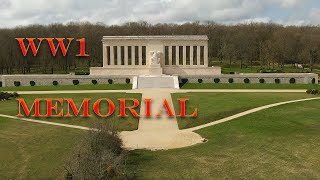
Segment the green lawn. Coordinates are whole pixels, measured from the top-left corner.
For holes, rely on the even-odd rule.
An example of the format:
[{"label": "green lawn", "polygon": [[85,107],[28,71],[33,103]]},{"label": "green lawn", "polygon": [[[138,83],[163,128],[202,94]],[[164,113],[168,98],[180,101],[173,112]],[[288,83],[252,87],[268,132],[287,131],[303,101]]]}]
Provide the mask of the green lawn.
[{"label": "green lawn", "polygon": [[[136,130],[138,126],[138,118],[134,117],[128,112],[129,116],[125,118],[123,117],[118,117],[119,113],[119,103],[118,98],[135,98],[141,101],[141,94],[112,93],[99,93],[95,94],[65,94],[43,95],[21,95],[20,98],[24,98],[27,104],[30,108],[35,98],[72,98],[79,109],[83,98],[91,98],[89,105],[90,113],[93,117],[74,117],[70,118],[66,117],[61,118],[31,117],[30,118],[54,122],[77,125],[86,126],[90,127],[95,122],[99,120],[110,121],[113,123],[118,130]],[[100,118],[93,113],[92,107],[94,102],[100,98],[109,98],[114,102],[115,106],[115,111],[111,117]],[[18,104],[16,100],[10,100],[8,101],[1,101],[0,104],[1,105],[0,112],[2,114],[12,115],[14,116],[18,114]],[[108,111],[108,107],[106,101],[100,105],[101,114],[106,114]],[[40,107],[42,115],[46,114],[45,109],[47,103],[43,102]],[[67,112],[67,104],[65,100],[63,107],[64,112]],[[129,100],[126,105],[132,105],[133,103]],[[139,113],[140,106],[137,110],[138,114]]]},{"label": "green lawn", "polygon": [[173,102],[177,115],[179,112],[179,105],[177,99],[180,98],[189,98],[187,106],[187,113],[189,114],[193,112],[194,108],[198,108],[198,116],[195,118],[181,118],[177,117],[178,124],[180,129],[182,129],[196,126],[210,122],[242,112],[253,108],[265,105],[279,102],[284,101],[299,99],[314,97],[313,95],[309,95],[305,93],[177,93],[172,95]]},{"label": "green lawn", "polygon": [[197,133],[210,140],[207,143],[179,149],[155,152],[143,150],[131,151],[128,163],[132,169],[136,170],[139,179],[291,179],[320,179],[320,114],[319,108],[320,104],[319,99],[314,101],[302,102],[285,105],[261,111],[238,119],[200,130]]},{"label": "green lawn", "polygon": [[66,158],[72,151],[76,150],[74,147],[85,131],[68,128],[45,125],[9,119],[0,118],[0,179],[64,179],[65,171],[63,166]]},{"label": "green lawn", "polygon": [[180,88],[183,89],[320,89],[320,85],[316,84],[240,84],[234,83],[230,84],[226,83],[218,83],[220,84],[212,83],[186,83]]},{"label": "green lawn", "polygon": [[89,84],[87,85],[70,85],[44,86],[31,86],[11,87],[0,87],[0,91],[49,91],[68,90],[123,90],[132,89],[132,84],[100,84],[92,85],[94,84]]}]

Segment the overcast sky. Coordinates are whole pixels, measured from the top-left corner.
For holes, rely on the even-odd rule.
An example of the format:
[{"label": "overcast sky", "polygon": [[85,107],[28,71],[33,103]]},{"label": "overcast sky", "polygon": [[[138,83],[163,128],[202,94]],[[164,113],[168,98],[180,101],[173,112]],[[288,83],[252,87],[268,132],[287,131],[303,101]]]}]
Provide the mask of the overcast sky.
[{"label": "overcast sky", "polygon": [[108,25],[124,23],[130,21],[146,21],[150,23],[181,23],[193,21],[206,21],[208,20],[226,24],[232,24],[246,22],[273,22],[288,25],[307,25],[309,24],[316,25],[320,24],[320,0],[0,0],[0,27],[12,27],[22,25],[35,24],[66,23],[72,21],[79,21],[102,22]]}]

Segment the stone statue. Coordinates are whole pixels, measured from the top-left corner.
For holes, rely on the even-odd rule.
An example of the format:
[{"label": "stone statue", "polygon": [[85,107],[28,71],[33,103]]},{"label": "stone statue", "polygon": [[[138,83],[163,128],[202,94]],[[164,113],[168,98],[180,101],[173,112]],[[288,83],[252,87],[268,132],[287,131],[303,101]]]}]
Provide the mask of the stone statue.
[{"label": "stone statue", "polygon": [[161,52],[159,51],[150,51],[151,63],[149,64],[154,65],[159,65],[160,63],[160,58]]}]

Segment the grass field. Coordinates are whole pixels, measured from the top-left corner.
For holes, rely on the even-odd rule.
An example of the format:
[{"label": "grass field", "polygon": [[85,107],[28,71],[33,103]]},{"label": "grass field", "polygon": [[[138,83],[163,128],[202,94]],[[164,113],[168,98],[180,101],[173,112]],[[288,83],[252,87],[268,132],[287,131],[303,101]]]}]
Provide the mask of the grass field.
[{"label": "grass field", "polygon": [[[138,118],[134,117],[129,113],[129,118],[122,118],[117,116],[119,113],[119,103],[118,98],[137,98],[140,102],[141,94],[112,93],[98,93],[96,94],[65,94],[43,95],[21,95],[20,98],[24,98],[27,104],[30,108],[35,98],[72,98],[79,109],[84,97],[85,98],[91,98],[89,105],[90,113],[93,117],[74,117],[70,118],[66,117],[60,118],[53,118],[55,117],[50,118],[40,117],[38,118],[34,117],[30,117],[30,118],[42,120],[67,124],[72,124],[77,125],[86,126],[90,127],[93,123],[99,120],[111,121],[118,130],[136,130],[138,126]],[[115,106],[115,111],[112,116],[104,118],[100,118],[94,115],[92,108],[93,103],[100,98],[108,98],[114,102]],[[8,101],[4,101],[0,102],[1,107],[0,110],[0,114],[12,115],[14,116],[18,114],[18,104],[16,100],[10,100]],[[109,110],[106,102],[103,102],[100,107],[101,114],[106,114]],[[43,102],[40,108],[42,115],[46,114],[45,109],[47,103]],[[66,101],[63,107],[64,112],[68,111],[67,110],[67,104]],[[126,105],[132,105],[133,103],[129,100]],[[140,106],[137,110],[138,114],[139,113]],[[83,108],[79,113],[83,112]]]},{"label": "grass field", "polygon": [[153,151],[137,150],[130,153],[129,164],[131,168],[137,171],[137,175],[139,179],[320,179],[320,121],[319,100],[295,103],[272,108],[242,117],[238,119],[200,130],[197,133],[210,140],[206,143],[190,147],[165,151]]},{"label": "grass field", "polygon": [[9,119],[0,118],[0,179],[63,179],[65,172],[63,167],[66,157],[74,150],[74,147],[85,131],[67,128],[39,124]]},{"label": "grass field", "polygon": [[320,89],[320,85],[316,84],[240,84],[234,83],[230,84],[226,83],[218,83],[220,84],[212,83],[186,83],[180,88],[183,89]]},{"label": "grass field", "polygon": [[44,86],[31,86],[11,87],[0,87],[0,91],[49,91],[68,90],[121,90],[132,89],[132,84],[97,84],[95,85],[90,84],[86,85],[70,85]]},{"label": "grass field", "polygon": [[193,112],[194,108],[198,108],[198,116],[195,118],[181,118],[177,117],[178,124],[180,129],[192,127],[210,122],[242,112],[256,107],[274,103],[284,101],[299,99],[314,97],[313,95],[309,95],[305,93],[177,93],[172,95],[173,100],[176,113],[178,114],[179,110],[178,98],[189,98],[189,104],[187,104],[187,113],[190,114]]}]

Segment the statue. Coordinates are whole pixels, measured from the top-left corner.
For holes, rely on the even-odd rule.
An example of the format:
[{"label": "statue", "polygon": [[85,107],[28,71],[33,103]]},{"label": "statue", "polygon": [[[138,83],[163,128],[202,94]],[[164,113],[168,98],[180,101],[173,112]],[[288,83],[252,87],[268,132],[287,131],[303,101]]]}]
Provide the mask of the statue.
[{"label": "statue", "polygon": [[159,65],[160,63],[160,58],[161,52],[159,51],[150,51],[151,63],[149,64],[154,65]]}]

